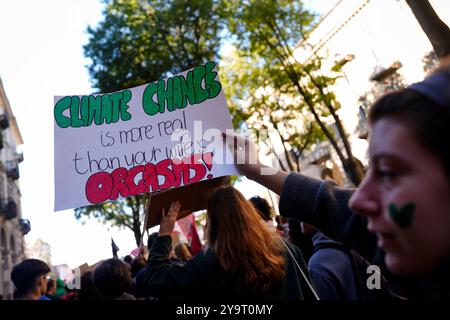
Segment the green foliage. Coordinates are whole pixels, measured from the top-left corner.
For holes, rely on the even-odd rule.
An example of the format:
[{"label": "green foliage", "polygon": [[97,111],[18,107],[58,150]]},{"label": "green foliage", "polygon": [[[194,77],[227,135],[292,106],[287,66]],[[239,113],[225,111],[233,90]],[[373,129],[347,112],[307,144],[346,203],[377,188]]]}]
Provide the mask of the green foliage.
[{"label": "green foliage", "polygon": [[210,60],[217,60],[220,43],[219,34],[223,27],[223,12],[219,0],[194,0],[190,1],[178,0],[110,0],[105,1],[104,20],[95,28],[89,27],[87,31],[90,37],[88,42],[84,47],[85,55],[93,61],[88,67],[95,86],[102,92],[111,92],[147,83],[185,70]]},{"label": "green foliage", "polygon": [[[87,67],[94,85],[100,92],[112,92],[151,82],[191,68],[210,60],[218,60],[218,53],[221,42],[219,35],[223,28],[224,7],[219,0],[105,0],[104,20],[95,27],[88,27],[89,41],[84,47],[84,54],[93,62]],[[138,245],[141,233],[141,219],[144,204],[143,195],[87,207],[75,209],[75,217],[80,220],[87,217],[96,219],[113,226],[129,228],[133,231]]]},{"label": "green foliage", "polygon": [[[234,0],[229,3],[227,10],[235,15],[229,14],[230,37],[239,49],[240,62],[228,64],[231,71],[225,72],[228,84],[237,87],[226,92],[233,106],[232,112],[239,121],[245,121],[255,131],[275,128],[283,145],[290,170],[296,166],[289,159],[293,149],[295,156],[302,153],[297,148],[304,148],[315,138],[322,139],[326,137],[336,151],[342,163],[347,164],[347,159],[354,159],[347,139],[347,135],[336,112],[341,106],[330,89],[340,76],[340,67],[326,73],[322,70],[322,58],[307,45],[306,38],[315,26],[315,16],[305,9],[301,1],[287,0]],[[326,117],[332,117],[343,143],[346,154],[341,149],[332,131],[327,124]],[[350,179],[357,185],[360,180],[353,170],[354,166],[350,164],[344,166],[348,171]],[[243,76],[235,75],[244,69],[248,74]],[[296,121],[297,125],[290,125],[292,121]],[[312,120],[315,124],[311,125]]]}]

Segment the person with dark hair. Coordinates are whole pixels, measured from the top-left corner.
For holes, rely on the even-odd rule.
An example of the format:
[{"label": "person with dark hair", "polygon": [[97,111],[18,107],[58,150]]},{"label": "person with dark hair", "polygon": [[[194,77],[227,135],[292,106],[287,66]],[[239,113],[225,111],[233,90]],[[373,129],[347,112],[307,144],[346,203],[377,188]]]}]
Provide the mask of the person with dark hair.
[{"label": "person with dark hair", "polygon": [[253,205],[257,211],[265,221],[272,221],[271,212],[271,208],[266,199],[262,198],[258,196],[255,196],[249,199],[249,200]]},{"label": "person with dark hair", "polygon": [[100,296],[97,289],[96,289],[93,278],[93,272],[91,271],[87,271],[82,275],[81,280],[80,286],[81,286],[77,296],[77,300],[84,301],[96,301],[101,300]]},{"label": "person with dark hair", "polygon": [[288,219],[289,233],[289,240],[301,250],[305,260],[308,263],[313,251],[312,238],[311,236],[303,234],[301,226],[301,221],[297,219]]},{"label": "person with dark hair", "polygon": [[308,273],[300,250],[283,239],[264,222],[252,204],[235,188],[230,186],[218,188],[210,195],[207,207],[206,239],[207,249],[194,257],[181,267],[170,264],[169,255],[172,243],[171,235],[181,206],[179,202],[172,203],[167,213],[163,209],[160,225],[159,235],[150,251],[145,282],[146,290],[150,295],[163,299],[210,301],[225,301],[229,299],[252,300],[291,300],[314,299],[315,293],[310,285]]},{"label": "person with dark hair", "polygon": [[48,278],[47,289],[45,295],[47,297],[51,300],[59,300],[58,296],[57,298],[56,295],[57,283],[55,282],[57,281],[52,278],[50,278],[49,280]]},{"label": "person with dark hair", "polygon": [[14,267],[11,273],[11,279],[17,289],[14,295],[14,299],[19,300],[51,300],[45,296],[47,289],[48,276],[51,271],[50,267],[43,261],[35,259],[26,259]]},{"label": "person with dark hair", "polygon": [[144,257],[143,256],[139,256],[135,258],[134,258],[131,264],[131,277],[134,278],[135,278],[138,272],[142,269],[146,267],[146,261]]},{"label": "person with dark hair", "polygon": [[126,255],[123,259],[123,261],[127,263],[131,266],[133,259],[130,255]]},{"label": "person with dark hair", "polygon": [[[412,85],[402,90],[386,94],[376,102],[369,112],[369,149],[370,167],[364,179],[356,190],[340,188],[330,181],[322,181],[296,173],[288,173],[255,163],[239,159],[237,166],[242,174],[280,194],[280,213],[285,216],[302,220],[315,226],[330,238],[340,241],[356,250],[369,261],[374,261],[376,257],[385,257],[381,262],[395,275],[390,279],[401,285],[401,277],[410,276],[419,284],[424,278],[426,285],[419,294],[421,298],[450,298],[450,155],[450,132],[448,128],[450,121],[450,67],[438,71],[423,81]],[[254,146],[249,140],[229,134],[229,141],[236,141],[232,150],[236,156],[243,153],[237,151],[238,146],[245,146],[247,153],[246,159],[255,159],[248,152],[254,152]],[[271,171],[271,175],[260,174],[262,169]]]},{"label": "person with dark hair", "polygon": [[135,300],[135,297],[127,293],[130,289],[132,285],[131,273],[126,265],[126,263],[116,258],[112,258],[104,261],[96,268],[93,275],[94,279],[94,284],[103,300]]}]

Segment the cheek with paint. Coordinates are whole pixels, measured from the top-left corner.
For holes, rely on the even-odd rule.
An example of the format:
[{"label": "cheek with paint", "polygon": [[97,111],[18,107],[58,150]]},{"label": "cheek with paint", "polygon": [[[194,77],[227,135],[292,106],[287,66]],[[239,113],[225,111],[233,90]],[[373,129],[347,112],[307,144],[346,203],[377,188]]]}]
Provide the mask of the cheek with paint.
[{"label": "cheek with paint", "polygon": [[415,210],[415,205],[412,203],[408,203],[401,207],[402,208],[397,208],[397,207],[394,203],[390,203],[388,208],[391,219],[396,223],[396,225],[403,229],[407,228],[412,224],[414,216]]}]

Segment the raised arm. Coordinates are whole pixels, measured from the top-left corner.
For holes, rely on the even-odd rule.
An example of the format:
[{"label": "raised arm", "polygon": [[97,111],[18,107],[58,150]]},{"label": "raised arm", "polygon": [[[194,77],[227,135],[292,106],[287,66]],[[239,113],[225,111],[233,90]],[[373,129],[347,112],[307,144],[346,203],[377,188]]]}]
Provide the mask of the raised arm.
[{"label": "raised arm", "polygon": [[230,133],[224,134],[226,143],[230,146],[233,153],[235,163],[240,173],[280,195],[280,215],[290,218],[295,218],[313,225],[331,238],[344,243],[355,249],[366,258],[372,259],[376,249],[376,237],[366,229],[366,218],[355,214],[348,208],[348,201],[354,190],[340,188],[330,181],[318,180],[295,172],[289,174],[283,171],[266,166],[260,163],[257,156],[256,146],[249,139]]}]

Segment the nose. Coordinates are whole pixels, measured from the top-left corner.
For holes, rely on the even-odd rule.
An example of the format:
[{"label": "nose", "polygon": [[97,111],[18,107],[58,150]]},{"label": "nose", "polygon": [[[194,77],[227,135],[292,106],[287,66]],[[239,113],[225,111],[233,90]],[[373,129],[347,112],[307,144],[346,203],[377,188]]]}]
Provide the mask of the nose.
[{"label": "nose", "polygon": [[374,216],[380,213],[380,202],[378,198],[378,193],[370,176],[369,171],[366,176],[351,197],[348,204],[350,209],[355,212],[362,215],[369,216]]}]

